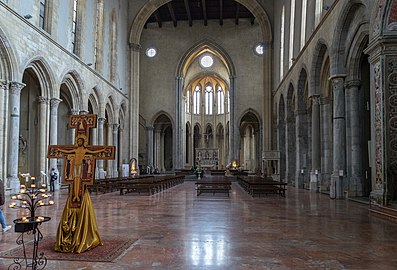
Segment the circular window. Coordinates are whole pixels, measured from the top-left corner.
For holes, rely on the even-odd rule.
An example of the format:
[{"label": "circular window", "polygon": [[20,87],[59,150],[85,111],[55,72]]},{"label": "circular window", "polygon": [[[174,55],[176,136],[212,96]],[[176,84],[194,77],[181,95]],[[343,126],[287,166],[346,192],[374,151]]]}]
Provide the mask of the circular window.
[{"label": "circular window", "polygon": [[207,68],[211,67],[213,65],[214,61],[212,57],[213,56],[208,55],[204,55],[200,60],[200,63],[202,67]]},{"label": "circular window", "polygon": [[264,51],[264,45],[261,43],[260,43],[256,45],[254,51],[255,49],[255,53],[258,55],[263,55]]},{"label": "circular window", "polygon": [[157,50],[155,48],[151,47],[146,50],[146,55],[151,58],[155,56],[156,56],[157,52]]}]

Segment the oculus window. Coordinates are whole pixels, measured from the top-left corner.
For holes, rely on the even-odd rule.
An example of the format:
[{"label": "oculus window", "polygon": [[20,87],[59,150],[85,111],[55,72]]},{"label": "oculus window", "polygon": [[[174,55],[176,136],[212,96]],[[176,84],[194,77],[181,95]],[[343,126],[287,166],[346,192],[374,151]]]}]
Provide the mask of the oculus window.
[{"label": "oculus window", "polygon": [[153,47],[149,47],[146,51],[146,55],[147,57],[152,58],[156,56],[157,52],[157,50]]}]

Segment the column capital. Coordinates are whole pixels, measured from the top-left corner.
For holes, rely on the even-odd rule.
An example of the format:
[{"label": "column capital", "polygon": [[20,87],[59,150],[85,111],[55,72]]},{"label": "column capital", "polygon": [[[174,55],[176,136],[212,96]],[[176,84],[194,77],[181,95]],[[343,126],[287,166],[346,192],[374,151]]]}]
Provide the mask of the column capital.
[{"label": "column capital", "polygon": [[10,82],[10,88],[11,94],[19,96],[21,91],[24,86],[26,86],[26,84],[18,82],[12,81],[14,82]]},{"label": "column capital", "polygon": [[89,113],[89,111],[85,110],[80,110],[79,113],[80,115],[84,115]]},{"label": "column capital", "polygon": [[101,117],[97,117],[99,118],[97,119],[99,124],[104,125],[106,121],[106,118]]},{"label": "column capital", "polygon": [[120,124],[112,124],[113,131],[114,133],[118,131],[120,126]]},{"label": "column capital", "polygon": [[131,51],[138,52],[140,51],[142,47],[141,46],[140,44],[133,43],[129,43],[129,49],[130,47]]},{"label": "column capital", "polygon": [[43,96],[38,96],[38,100],[39,104],[48,104],[49,103],[49,99],[47,97]]},{"label": "column capital", "polygon": [[0,80],[0,89],[7,90],[8,86],[7,81],[5,80]]},{"label": "column capital", "polygon": [[62,99],[56,98],[51,98],[50,101],[50,108],[53,109],[57,109],[58,106],[61,101],[62,103]]},{"label": "column capital", "polygon": [[344,84],[344,77],[340,76],[334,76],[330,78],[332,85],[334,90],[338,89],[343,88]]},{"label": "column capital", "polygon": [[71,109],[71,114],[74,115],[78,115],[79,114],[79,110],[77,109]]},{"label": "column capital", "polygon": [[310,98],[312,102],[313,105],[320,105],[320,95],[312,95]]},{"label": "column capital", "polygon": [[349,80],[351,81],[346,81],[345,83],[345,87],[347,88],[351,88],[355,87],[357,88],[361,86],[361,81],[359,80]]}]

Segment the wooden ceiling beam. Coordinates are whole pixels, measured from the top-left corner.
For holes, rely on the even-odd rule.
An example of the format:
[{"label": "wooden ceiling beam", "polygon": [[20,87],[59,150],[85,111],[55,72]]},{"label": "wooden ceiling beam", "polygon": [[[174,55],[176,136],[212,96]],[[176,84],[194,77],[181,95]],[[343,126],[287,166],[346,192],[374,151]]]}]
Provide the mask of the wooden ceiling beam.
[{"label": "wooden ceiling beam", "polygon": [[172,4],[172,2],[168,2],[167,5],[168,9],[170,13],[170,15],[172,19],[174,27],[177,27],[177,21],[174,10]]},{"label": "wooden ceiling beam", "polygon": [[223,23],[223,0],[219,0],[220,14],[220,22],[219,22],[222,27]]},{"label": "wooden ceiling beam", "polygon": [[188,0],[184,0],[185,8],[186,10],[189,23],[190,28],[192,25],[192,18],[191,14]]},{"label": "wooden ceiling beam", "polygon": [[163,27],[162,26],[162,20],[160,14],[158,10],[157,9],[154,13],[154,15],[158,24],[159,28]]},{"label": "wooden ceiling beam", "polygon": [[237,1],[236,4],[236,9],[235,20],[235,24],[238,25],[239,23],[239,17],[240,5]]},{"label": "wooden ceiling beam", "polygon": [[206,5],[206,1],[204,0],[202,0],[202,5],[203,15],[204,21],[204,25],[207,26],[207,14]]}]

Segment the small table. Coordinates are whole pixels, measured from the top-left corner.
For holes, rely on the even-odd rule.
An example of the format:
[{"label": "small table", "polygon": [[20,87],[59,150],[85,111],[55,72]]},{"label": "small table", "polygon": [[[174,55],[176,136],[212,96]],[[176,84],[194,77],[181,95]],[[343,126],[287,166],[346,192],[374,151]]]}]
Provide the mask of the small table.
[{"label": "small table", "polygon": [[[43,252],[38,254],[38,249],[39,241],[43,240],[43,236],[38,227],[44,222],[48,222],[51,218],[49,217],[31,217],[28,219],[23,221],[21,218],[13,221],[15,225],[15,232],[21,233],[18,237],[16,241],[17,245],[22,245],[23,249],[24,259],[14,258],[14,262],[9,266],[9,269],[22,269],[22,263],[25,262],[26,268],[30,268],[34,270],[44,269],[47,263],[47,258],[45,257]],[[31,262],[29,262],[26,254],[24,238],[24,233],[33,235],[33,252]]]}]

